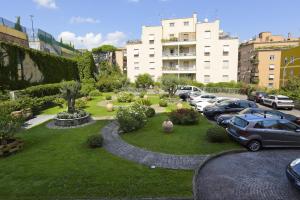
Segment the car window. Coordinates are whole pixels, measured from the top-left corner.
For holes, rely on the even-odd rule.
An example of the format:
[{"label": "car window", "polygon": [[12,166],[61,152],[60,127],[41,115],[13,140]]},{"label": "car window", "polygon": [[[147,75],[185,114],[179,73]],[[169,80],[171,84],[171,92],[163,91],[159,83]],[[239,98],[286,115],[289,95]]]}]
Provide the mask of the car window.
[{"label": "car window", "polygon": [[233,124],[238,126],[241,127],[246,127],[249,123],[249,122],[239,117],[234,117],[233,120]]},{"label": "car window", "polygon": [[193,88],[193,91],[200,91],[196,88]]},{"label": "car window", "polygon": [[233,108],[240,108],[240,105],[235,102],[233,102],[229,104],[228,107]]},{"label": "car window", "polygon": [[275,96],[269,96],[269,99],[275,99]]},{"label": "car window", "polygon": [[290,122],[286,121],[280,121],[279,124],[279,129],[289,131],[296,131],[298,128],[296,125]]},{"label": "car window", "polygon": [[291,100],[287,97],[278,97],[278,100]]},{"label": "car window", "polygon": [[184,87],[183,90],[192,90],[192,87]]},{"label": "car window", "polygon": [[245,108],[251,107],[249,105],[249,102],[244,101],[240,101],[239,103],[240,107]]},{"label": "car window", "polygon": [[254,128],[267,129],[279,129],[278,122],[277,120],[264,120],[266,121],[261,121],[257,122],[255,126],[254,127]]}]

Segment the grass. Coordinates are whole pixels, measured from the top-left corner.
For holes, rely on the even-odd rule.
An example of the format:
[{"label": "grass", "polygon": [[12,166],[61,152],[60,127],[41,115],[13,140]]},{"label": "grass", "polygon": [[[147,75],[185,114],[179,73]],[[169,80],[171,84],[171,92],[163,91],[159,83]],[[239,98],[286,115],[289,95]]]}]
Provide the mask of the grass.
[{"label": "grass", "polygon": [[206,130],[213,125],[203,117],[200,118],[200,122],[198,125],[188,126],[175,125],[174,130],[171,134],[167,134],[163,132],[162,127],[162,122],[168,118],[166,114],[161,114],[149,119],[149,121],[144,128],[134,132],[122,135],[122,138],[129,143],[142,148],[153,151],[176,154],[210,154],[215,153],[226,150],[242,148],[234,142],[220,143],[209,143],[205,138]]},{"label": "grass", "polygon": [[11,200],[20,199],[24,200],[49,199],[71,199],[113,197],[139,197],[192,196],[192,171],[179,171],[160,169],[153,169],[130,162],[114,156],[110,154],[103,149],[89,149],[86,145],[86,141],[89,136],[97,133],[108,122],[100,121],[92,125],[76,129],[56,130],[47,129],[44,124],[23,132],[18,135],[25,141],[25,146],[23,150],[14,155],[4,158],[0,158],[0,199]]}]

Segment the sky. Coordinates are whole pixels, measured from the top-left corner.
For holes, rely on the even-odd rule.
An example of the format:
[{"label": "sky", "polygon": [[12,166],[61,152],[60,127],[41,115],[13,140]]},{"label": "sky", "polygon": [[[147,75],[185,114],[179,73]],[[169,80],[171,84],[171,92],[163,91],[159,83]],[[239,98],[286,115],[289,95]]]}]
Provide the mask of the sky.
[{"label": "sky", "polygon": [[135,39],[139,39],[141,34],[141,27],[144,25],[160,25],[160,20],[164,18],[191,17],[195,11],[198,15],[198,20],[202,21],[206,18],[210,21],[217,19],[221,20],[221,28],[232,35],[240,37],[240,41],[248,40],[260,32],[269,31],[287,36],[289,32],[295,37],[300,37],[300,26],[298,14],[300,6],[300,0],[190,0],[1,0],[0,5],[0,16],[12,21],[16,21],[16,16],[21,16],[21,24],[29,28],[31,27],[30,15],[33,15],[34,28],[39,28],[51,34],[58,39],[62,37],[64,41],[74,43],[77,48],[86,48],[90,49],[105,44],[112,44],[116,46],[124,46],[127,40]]}]

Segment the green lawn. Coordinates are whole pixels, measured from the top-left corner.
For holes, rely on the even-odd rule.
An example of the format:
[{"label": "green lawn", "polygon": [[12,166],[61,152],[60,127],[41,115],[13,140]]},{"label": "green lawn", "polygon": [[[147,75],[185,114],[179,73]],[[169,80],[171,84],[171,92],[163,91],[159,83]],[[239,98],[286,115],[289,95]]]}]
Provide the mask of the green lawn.
[{"label": "green lawn", "polygon": [[135,197],[192,196],[192,181],[193,171],[179,171],[160,169],[151,169],[119,158],[108,153],[103,149],[89,149],[85,143],[88,136],[99,132],[100,130],[107,122],[101,121],[91,125],[79,129],[56,130],[47,129],[44,124],[29,130],[25,131],[18,135],[25,141],[25,146],[23,150],[12,156],[0,159],[0,199],[10,200],[17,199],[27,200],[46,199],[60,199],[64,198],[69,199],[89,198],[112,197]]},{"label": "green lawn", "polygon": [[162,124],[165,119],[167,119],[167,114],[161,114],[149,119],[149,121],[144,128],[134,132],[122,135],[122,138],[129,143],[149,150],[160,152],[178,154],[210,154],[226,150],[242,148],[238,144],[234,142],[222,143],[209,143],[205,138],[206,130],[213,125],[209,122],[205,118],[201,116],[199,125],[187,126],[175,125],[174,130],[171,134],[167,134],[163,132],[162,128]]}]

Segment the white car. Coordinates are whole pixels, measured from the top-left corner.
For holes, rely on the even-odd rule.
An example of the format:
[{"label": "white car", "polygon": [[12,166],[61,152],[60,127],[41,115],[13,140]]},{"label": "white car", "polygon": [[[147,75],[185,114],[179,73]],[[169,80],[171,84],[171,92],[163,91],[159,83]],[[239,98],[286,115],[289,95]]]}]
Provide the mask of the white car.
[{"label": "white car", "polygon": [[202,102],[208,101],[212,99],[215,99],[216,97],[215,95],[207,94],[201,94],[203,95],[195,96],[196,97],[192,96],[190,97],[189,101],[190,105],[195,106],[197,103]]},{"label": "white car", "polygon": [[196,103],[195,108],[198,112],[203,112],[203,109],[207,106],[214,105],[222,102],[228,100],[232,100],[232,98],[224,97],[217,97],[217,98],[206,101],[204,101]]},{"label": "white car", "polygon": [[268,95],[261,100],[263,100],[263,104],[266,105],[271,106],[275,109],[282,108],[286,108],[292,110],[294,108],[294,104],[293,99],[292,101],[289,97],[282,95]]},{"label": "white car", "polygon": [[178,95],[186,93],[190,93],[189,94],[200,92],[201,94],[202,90],[200,88],[193,86],[185,85],[187,86],[179,86],[175,94]]}]

